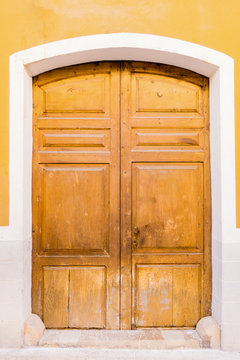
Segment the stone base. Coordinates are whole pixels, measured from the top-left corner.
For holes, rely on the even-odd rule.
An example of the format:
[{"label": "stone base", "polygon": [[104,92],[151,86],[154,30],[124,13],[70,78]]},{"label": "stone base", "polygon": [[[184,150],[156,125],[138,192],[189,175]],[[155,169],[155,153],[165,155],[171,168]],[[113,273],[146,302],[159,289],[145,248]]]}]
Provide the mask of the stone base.
[{"label": "stone base", "polygon": [[24,325],[24,345],[29,346],[34,346],[38,344],[45,330],[45,326],[40,317],[35,314],[31,314],[29,318],[27,320]]},{"label": "stone base", "polygon": [[196,330],[197,332],[201,338],[202,339],[203,347],[210,348],[219,348],[220,346],[220,336],[221,332],[220,331],[220,327],[214,318],[210,316],[208,316],[199,320],[198,325],[197,323]]},{"label": "stone base", "polygon": [[195,330],[133,330],[81,330],[46,330],[39,343],[40,346],[49,347],[71,347],[88,348],[125,349],[163,349],[186,348],[198,348],[202,347],[202,341]]}]

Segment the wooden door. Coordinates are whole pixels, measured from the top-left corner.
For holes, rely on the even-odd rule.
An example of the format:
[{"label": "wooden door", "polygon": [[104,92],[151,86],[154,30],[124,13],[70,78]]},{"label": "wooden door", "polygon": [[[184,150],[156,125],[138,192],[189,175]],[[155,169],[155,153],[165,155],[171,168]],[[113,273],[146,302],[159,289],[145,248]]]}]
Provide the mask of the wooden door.
[{"label": "wooden door", "polygon": [[119,105],[120,81],[120,63],[98,63],[71,67],[55,70],[39,76],[34,79],[33,132],[34,145],[33,150],[33,229],[34,233],[33,250],[33,286],[32,291],[33,311],[41,316],[47,328],[81,328],[118,329],[119,325],[120,229],[120,109]]},{"label": "wooden door", "polygon": [[[189,327],[195,326],[200,318],[210,314],[211,302],[210,212],[209,134],[208,111],[208,80],[197,74],[178,68],[162,65],[139,63],[123,63],[122,68],[121,135],[122,224],[122,260],[123,258],[121,297],[122,328]],[[130,288],[132,288],[132,296],[127,295]]]},{"label": "wooden door", "polygon": [[127,329],[169,327],[194,327],[200,318],[210,314],[211,302],[210,211],[209,129],[208,116],[208,80],[200,75],[182,69],[169,66],[143,63],[115,62],[82,65],[55,70],[39,76],[34,81],[33,221],[33,311],[40,315],[48,328],[80,328]]}]

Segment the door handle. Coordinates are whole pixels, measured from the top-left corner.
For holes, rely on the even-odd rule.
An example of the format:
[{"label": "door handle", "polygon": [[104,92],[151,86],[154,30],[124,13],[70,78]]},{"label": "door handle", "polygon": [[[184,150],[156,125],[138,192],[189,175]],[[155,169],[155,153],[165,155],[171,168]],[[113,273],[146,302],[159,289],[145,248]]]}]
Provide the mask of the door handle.
[{"label": "door handle", "polygon": [[133,234],[136,236],[140,233],[140,231],[138,227],[136,225],[134,228]]},{"label": "door handle", "polygon": [[137,239],[133,239],[132,243],[134,247],[138,247],[137,246],[138,242],[137,244]]},{"label": "door handle", "polygon": [[140,232],[139,228],[136,226],[135,226],[133,230],[133,236],[132,243],[134,247],[138,247],[136,246],[138,245],[137,238]]}]

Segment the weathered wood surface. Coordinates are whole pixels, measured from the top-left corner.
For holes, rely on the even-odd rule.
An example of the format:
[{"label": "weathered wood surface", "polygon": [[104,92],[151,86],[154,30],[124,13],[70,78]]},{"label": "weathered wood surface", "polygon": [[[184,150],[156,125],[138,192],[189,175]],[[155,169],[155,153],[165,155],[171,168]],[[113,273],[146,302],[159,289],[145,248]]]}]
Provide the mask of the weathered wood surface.
[{"label": "weathered wood surface", "polygon": [[34,79],[33,90],[33,276],[32,297],[33,311],[41,316],[48,328],[123,329],[171,327],[194,327],[199,318],[211,314],[211,208],[209,150],[208,79],[195,73],[171,66],[130,62],[102,62],[69,67],[55,70],[40,75]]}]

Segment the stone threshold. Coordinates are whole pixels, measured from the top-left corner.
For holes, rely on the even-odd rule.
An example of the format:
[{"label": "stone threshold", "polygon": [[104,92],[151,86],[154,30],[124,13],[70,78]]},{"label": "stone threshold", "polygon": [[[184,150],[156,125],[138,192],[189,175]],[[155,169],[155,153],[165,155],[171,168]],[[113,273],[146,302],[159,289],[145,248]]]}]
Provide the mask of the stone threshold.
[{"label": "stone threshold", "polygon": [[190,348],[194,349],[206,347],[205,343],[199,336],[196,330],[162,330],[158,329],[154,330],[107,330],[74,330],[46,330],[40,340],[38,345],[42,347],[57,347],[64,348],[68,347],[114,349],[149,349],[154,350],[167,349]]},{"label": "stone threshold", "polygon": [[121,349],[109,349],[87,348],[60,348],[38,347],[31,348],[11,349],[0,349],[0,359],[3,360],[240,360],[240,354],[235,352],[224,352],[220,350],[208,349],[190,349],[156,350]]}]

